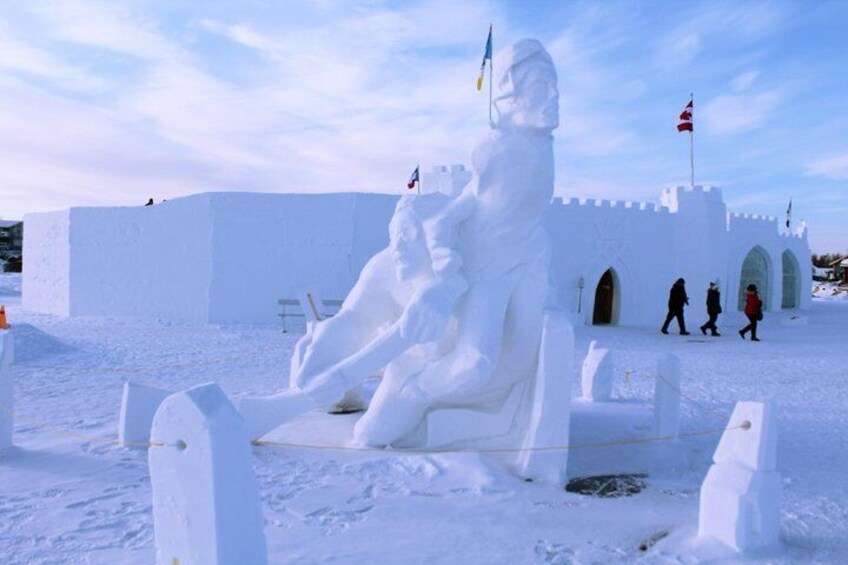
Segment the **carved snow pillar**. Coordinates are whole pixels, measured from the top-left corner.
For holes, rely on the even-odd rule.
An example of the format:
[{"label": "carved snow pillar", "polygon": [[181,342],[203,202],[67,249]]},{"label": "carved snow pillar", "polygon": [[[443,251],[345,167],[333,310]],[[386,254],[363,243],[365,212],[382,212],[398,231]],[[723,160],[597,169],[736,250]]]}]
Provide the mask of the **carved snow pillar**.
[{"label": "carved snow pillar", "polygon": [[734,549],[743,552],[773,547],[778,544],[781,495],[781,476],[776,466],[777,428],[774,408],[771,403],[746,401],[737,403],[728,425],[728,430],[724,432],[713,457],[713,463],[701,487],[698,536],[715,538]]},{"label": "carved snow pillar", "polygon": [[14,421],[13,392],[13,386],[11,365],[14,360],[14,342],[11,330],[0,330],[0,451],[12,446],[13,427]]},{"label": "carved snow pillar", "polygon": [[149,464],[153,496],[153,513],[157,561],[161,565],[255,565],[267,565],[267,556],[258,486],[251,464],[251,448],[242,418],[217,384],[211,383],[168,396],[156,412],[151,432],[151,441],[165,445],[149,449]]}]

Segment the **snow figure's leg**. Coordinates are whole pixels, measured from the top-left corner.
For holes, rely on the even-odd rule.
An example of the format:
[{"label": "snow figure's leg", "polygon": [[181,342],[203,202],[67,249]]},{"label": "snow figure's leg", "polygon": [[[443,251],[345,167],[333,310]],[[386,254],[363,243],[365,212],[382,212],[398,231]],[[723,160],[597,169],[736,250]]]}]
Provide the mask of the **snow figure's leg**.
[{"label": "snow figure's leg", "polygon": [[500,355],[503,341],[506,311],[520,273],[513,271],[500,280],[474,282],[458,308],[458,339],[454,351],[429,367],[416,379],[417,386],[424,398],[449,403],[455,400],[465,400],[469,394],[484,388],[490,382]]},{"label": "snow figure's leg", "polygon": [[245,427],[251,440],[258,439],[275,428],[315,408],[317,404],[308,396],[297,389],[290,389],[280,393],[266,397],[249,397],[240,399],[237,403],[238,410],[241,414],[245,422]]},{"label": "snow figure's leg", "polygon": [[414,387],[407,386],[410,379],[402,379],[388,370],[370,403],[368,410],[357,423],[354,429],[354,440],[357,444],[383,447],[395,443],[417,429],[423,420],[429,405],[420,395]]},{"label": "snow figure's leg", "polygon": [[434,403],[445,404],[464,402],[491,383],[501,350],[504,322],[511,294],[519,278],[519,273],[513,272],[502,280],[478,282],[473,285],[461,302],[457,313],[459,320],[457,345],[451,353],[429,365],[422,371],[408,372],[392,370],[386,383],[379,388],[367,412],[357,424],[355,435],[357,441],[368,445],[383,446],[397,443],[416,431]]},{"label": "snow figure's leg", "polygon": [[511,295],[505,318],[503,345],[498,363],[500,372],[507,371],[506,379],[510,382],[515,382],[533,374],[537,365],[546,298],[548,291],[548,266],[546,262],[540,261],[526,269]]}]

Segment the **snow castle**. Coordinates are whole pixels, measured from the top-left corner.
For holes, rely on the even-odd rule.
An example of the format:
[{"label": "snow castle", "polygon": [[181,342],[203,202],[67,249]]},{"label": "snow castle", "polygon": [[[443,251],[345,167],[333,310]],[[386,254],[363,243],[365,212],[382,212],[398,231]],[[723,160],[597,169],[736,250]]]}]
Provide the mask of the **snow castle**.
[{"label": "snow castle", "polygon": [[[25,219],[23,303],[28,310],[64,316],[129,315],[199,323],[277,323],[278,300],[311,290],[330,300],[345,298],[367,260],[388,243],[388,224],[398,196],[371,193],[287,194],[217,192],[192,195],[148,207],[76,207],[56,212],[29,214]],[[772,216],[728,214],[720,188],[696,186],[664,189],[660,204],[554,197],[546,221],[554,246],[551,276],[558,303],[585,324],[613,324],[654,327],[662,324],[670,285],[679,277],[685,278],[690,299],[689,316],[701,317],[708,282],[718,281],[724,313],[740,311],[747,283],[757,284],[767,311],[810,307],[811,255],[805,225],[789,232]],[[471,173],[457,165],[437,168],[424,175],[424,189],[456,194],[468,181]]]}]

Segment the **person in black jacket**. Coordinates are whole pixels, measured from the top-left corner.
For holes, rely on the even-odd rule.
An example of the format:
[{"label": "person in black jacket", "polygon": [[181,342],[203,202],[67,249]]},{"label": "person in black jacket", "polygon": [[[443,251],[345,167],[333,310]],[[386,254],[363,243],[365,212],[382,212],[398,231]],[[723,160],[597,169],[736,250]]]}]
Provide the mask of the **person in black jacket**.
[{"label": "person in black jacket", "polygon": [[685,279],[679,278],[671,288],[668,303],[668,314],[661,330],[663,334],[668,334],[668,327],[672,319],[676,317],[680,331],[680,335],[689,335],[685,328],[685,323],[683,314],[684,306],[688,304],[688,297],[685,290]]},{"label": "person in black jacket", "polygon": [[710,328],[712,336],[720,336],[717,330],[716,322],[719,315],[722,311],[720,303],[720,292],[717,286],[714,282],[711,282],[707,291],[706,306],[709,319],[705,324],[700,327],[702,333],[706,336],[706,330]]}]

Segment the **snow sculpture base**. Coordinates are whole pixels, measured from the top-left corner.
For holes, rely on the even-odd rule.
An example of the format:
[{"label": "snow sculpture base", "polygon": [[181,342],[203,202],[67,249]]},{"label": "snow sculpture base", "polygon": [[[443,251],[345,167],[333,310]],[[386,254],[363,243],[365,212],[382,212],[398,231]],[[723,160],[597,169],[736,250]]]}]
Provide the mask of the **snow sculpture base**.
[{"label": "snow sculpture base", "polygon": [[119,444],[124,447],[137,448],[147,448],[150,438],[150,432],[154,417],[160,404],[174,392],[166,390],[139,384],[127,381],[124,385],[121,408],[119,417],[118,432]]},{"label": "snow sculpture base", "polygon": [[[773,407],[770,403],[756,402],[738,402],[728,424],[729,430],[724,433],[713,457],[714,462],[701,488],[698,535],[702,538],[715,538],[737,551],[748,552],[770,549],[778,546],[781,487],[781,476],[776,467],[777,430]],[[737,427],[749,425],[748,430]]]},{"label": "snow sculpture base", "polygon": [[680,362],[679,358],[673,354],[666,354],[658,360],[657,377],[655,385],[654,410],[654,430],[656,436],[675,436],[679,434],[679,430],[681,395],[680,389],[681,385]]},{"label": "snow sculpture base", "polygon": [[583,399],[589,401],[607,401],[611,399],[613,380],[612,356],[609,349],[599,347],[594,339],[590,344],[588,352],[582,366],[582,389]]},{"label": "snow sculpture base", "polygon": [[149,463],[153,497],[153,510],[157,563],[163,565],[175,563],[221,565],[229,564],[264,565],[268,562],[257,480],[251,466],[251,449],[241,417],[218,386],[213,383],[200,386],[169,396],[161,405],[155,416],[151,433],[152,441],[166,444],[149,450]]},{"label": "snow sculpture base", "polygon": [[12,446],[13,426],[14,422],[13,393],[13,387],[11,365],[14,360],[14,342],[11,330],[0,330],[0,451]]},{"label": "snow sculpture base", "polygon": [[574,352],[574,329],[565,312],[552,310],[545,313],[530,423],[522,448],[526,450],[521,453],[518,459],[518,474],[525,479],[563,485],[567,478],[568,450],[548,451],[530,451],[539,448],[568,445],[570,428],[572,367]]}]

